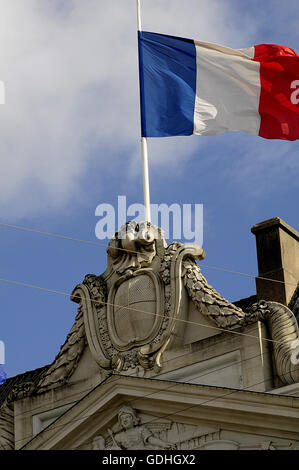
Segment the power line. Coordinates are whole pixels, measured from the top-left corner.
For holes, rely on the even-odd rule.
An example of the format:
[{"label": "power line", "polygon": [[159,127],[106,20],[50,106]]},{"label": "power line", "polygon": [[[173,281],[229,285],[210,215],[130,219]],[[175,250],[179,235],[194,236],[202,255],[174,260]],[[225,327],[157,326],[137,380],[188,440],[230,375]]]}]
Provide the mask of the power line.
[{"label": "power line", "polygon": [[290,283],[283,281],[269,278],[261,276],[254,276],[254,275],[236,271],[234,271],[220,267],[210,266],[200,264],[200,268],[205,268],[209,269],[216,270],[229,273],[243,276],[251,278],[269,281],[278,283],[292,286],[296,287],[299,285],[297,284]]},{"label": "power line", "polygon": [[[204,377],[213,373],[221,371],[233,365],[241,365],[241,364],[256,358],[259,357],[264,356],[268,354],[268,351],[264,352],[260,352],[260,353],[245,359],[239,361],[232,364],[231,363],[227,365],[199,375],[195,376],[191,379],[193,380]],[[40,408],[39,406],[38,406],[26,412],[15,414],[15,417],[29,413],[36,410]],[[226,342],[226,338],[217,343],[217,345],[220,345]],[[189,355],[189,353],[185,353],[180,356],[180,358],[182,358]],[[136,375],[128,374],[124,376],[134,377]],[[155,377],[152,378],[156,378],[160,380],[169,380],[167,379],[159,379],[159,375]],[[86,392],[87,392],[91,390],[90,386],[88,389],[82,390]],[[70,395],[70,397],[79,394],[77,393]],[[197,363],[195,364],[201,364],[199,363],[201,362]],[[50,364],[50,368],[51,366],[53,364]],[[172,386],[168,387],[171,388]],[[113,375],[113,373],[110,374]],[[171,381],[174,382],[176,381]],[[189,382],[192,383],[194,382]],[[149,396],[151,395],[146,395]],[[65,405],[60,405],[63,406]]]},{"label": "power line", "polygon": [[[108,248],[107,244],[97,242],[88,240],[80,239],[74,237],[47,232],[26,227],[23,227],[9,224],[1,223],[0,222],[0,226],[28,232],[34,233],[51,237],[61,239],[73,241],[86,244],[103,247]],[[128,252],[132,253],[136,253],[138,252],[122,248],[118,248],[119,250]]]},{"label": "power line", "polygon": [[[4,278],[0,280],[0,281],[22,286],[36,289],[48,292],[62,295],[70,297],[72,296],[68,293],[49,289],[24,283],[17,281],[12,281]],[[191,322],[187,320],[182,320],[177,318],[176,321],[182,321],[186,323],[190,323],[197,326],[201,326],[206,327],[212,329],[216,329],[225,332],[240,334],[244,336],[249,336],[258,339],[258,340],[267,338],[260,338],[256,336],[225,329],[206,325],[202,324],[198,322]],[[74,241],[79,241],[101,246],[108,246],[94,242],[90,242],[86,241],[63,236],[58,236],[58,238],[63,238],[70,239]],[[101,304],[112,305],[124,308],[128,308],[132,310],[132,307],[124,306],[120,306],[116,304],[111,304],[111,303],[95,301],[94,299],[89,299],[92,301]],[[238,273],[233,271],[225,270],[225,271],[248,276],[253,277],[257,277],[242,273]],[[152,314],[156,315],[157,314],[136,309],[133,309],[142,313]],[[222,268],[213,267],[209,266],[200,266],[205,267],[212,269],[217,269],[222,270]],[[34,231],[43,234],[57,236],[54,234],[50,234],[46,232]],[[259,384],[254,384],[250,386],[252,387]],[[207,373],[202,375],[207,375],[212,372]],[[159,315],[157,316],[166,317],[163,315]],[[249,358],[244,360],[245,361],[253,358]],[[274,344],[274,340],[267,340],[273,342]],[[168,316],[166,318],[174,318]],[[228,393],[236,393],[236,391]],[[27,230],[32,231],[32,228]],[[272,279],[262,278],[268,280]],[[244,390],[249,387],[247,387],[242,390]],[[197,406],[203,405],[203,403]],[[124,250],[125,251],[131,251],[129,250]],[[278,282],[283,282],[282,280]],[[214,370],[213,372],[218,372]],[[225,366],[224,368],[229,367]],[[22,228],[26,230],[28,229]]]},{"label": "power line", "polygon": [[[189,381],[183,382],[172,381],[168,379],[160,379],[159,376],[150,378],[153,380],[168,380],[172,382],[172,384],[166,388],[160,389],[156,391],[142,396],[141,398],[147,397],[151,396],[161,391],[165,391],[181,383],[187,383],[194,384],[194,383]],[[232,364],[227,365],[213,370],[193,377],[192,380],[198,379],[206,376],[223,370],[231,366]],[[267,352],[257,354],[248,358],[241,360],[237,362],[233,363],[233,365],[239,365],[253,359],[257,357],[263,356],[268,354],[268,350]],[[275,377],[281,377],[277,375],[275,375],[267,379],[263,380],[263,381],[249,386],[244,389],[246,389],[267,381],[271,380]],[[127,377],[133,377],[136,375],[130,374],[123,375],[121,374],[113,374],[113,373],[109,375],[109,377],[113,376],[122,377],[122,376]],[[41,407],[36,407],[25,413],[19,413],[14,416],[17,417],[20,415],[24,415],[40,408]],[[103,383],[103,381],[94,387],[84,390],[89,393],[95,388]],[[125,403],[132,403],[140,398],[138,397],[128,401]],[[119,408],[119,404],[115,407],[110,407],[110,409]],[[69,395],[68,399],[77,394],[79,393],[75,393],[76,394]],[[83,397],[81,397],[75,404],[71,406],[71,407],[78,403]],[[217,343],[220,344],[226,341],[225,339]],[[188,355],[188,353],[184,353],[181,357]],[[62,415],[61,415],[56,419],[58,420]],[[205,385],[210,386],[207,384],[202,384],[200,385]],[[281,375],[283,376],[290,372]],[[195,384],[196,386],[201,384]],[[236,391],[241,390],[241,388]],[[292,396],[291,394],[287,396]],[[49,426],[53,424],[51,423]],[[30,437],[29,435],[26,437]]]},{"label": "power line", "polygon": [[[81,243],[108,248],[109,245],[93,241],[81,239],[69,236],[57,234],[20,226],[3,223],[0,223],[0,227],[10,228],[22,231],[30,232],[60,239],[69,240]],[[232,270],[220,267],[211,266],[200,264],[200,268],[216,270],[224,272],[243,276],[255,279],[259,279],[283,284],[292,286],[297,287],[297,284],[287,282],[283,281],[255,275]],[[138,254],[138,252],[133,250],[129,250],[124,248],[118,248],[118,250],[131,253]]]},{"label": "power line", "polygon": [[[224,328],[214,326],[206,325],[201,323],[165,315],[138,309],[128,306],[111,303],[103,301],[98,301],[94,299],[90,299],[90,301],[96,304],[116,307],[131,310],[145,314],[157,316],[163,318],[172,319],[178,322],[194,325],[229,333],[254,338],[260,340],[267,341],[273,343],[281,343],[282,341],[273,340],[268,338],[260,338],[256,336]],[[4,278],[0,278],[0,282],[3,282],[24,287],[40,290],[45,292],[52,293],[65,296],[74,299],[76,298],[81,299],[81,296],[75,296],[71,294],[60,291],[50,289],[25,283],[18,281],[9,280]]]},{"label": "power line", "polygon": [[[65,426],[73,422],[79,421],[87,417],[98,415],[109,409],[105,407],[101,410],[92,414],[87,414],[69,421],[65,424],[58,424],[53,426],[54,423],[60,419],[88,395],[101,385],[111,377],[115,377],[119,380],[124,377],[135,377],[128,375],[118,375],[114,374],[108,377],[102,382],[91,389],[87,394],[82,397],[72,406],[61,415],[52,423],[50,424],[39,433],[22,446],[20,450],[26,447],[34,439],[45,431],[50,427],[54,429]],[[175,412],[157,417],[145,423],[145,425],[167,418],[171,417],[193,408],[199,407],[225,397],[229,395],[243,391],[251,391],[255,393],[266,393],[271,394],[268,392],[259,392],[252,390],[248,390],[251,388],[273,379],[273,377],[280,377],[276,375],[268,379],[255,383],[243,388],[230,390],[231,391],[200,403],[183,408]],[[204,386],[215,388],[219,388],[219,386],[196,384],[188,382],[173,382],[169,387],[157,389],[157,391],[142,395],[131,400],[124,402],[127,404],[151,396],[157,393],[169,390],[169,389],[179,385],[186,384]],[[108,408],[110,409],[116,409],[120,407],[120,405]],[[149,380],[160,380],[162,379],[153,378]],[[24,438],[14,441],[17,442],[24,440]],[[286,374],[282,374],[283,376],[288,374],[289,372]],[[226,388],[225,386],[220,388]],[[29,434],[27,437],[31,437]]]}]

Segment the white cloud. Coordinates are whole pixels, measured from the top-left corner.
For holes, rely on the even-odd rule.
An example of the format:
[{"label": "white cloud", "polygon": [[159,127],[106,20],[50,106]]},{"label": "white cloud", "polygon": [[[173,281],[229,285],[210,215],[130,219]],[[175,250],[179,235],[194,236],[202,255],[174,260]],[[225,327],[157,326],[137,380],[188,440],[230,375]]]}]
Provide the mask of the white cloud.
[{"label": "white cloud", "polygon": [[[0,78],[6,83],[6,105],[0,107],[0,198],[1,216],[12,219],[25,215],[33,215],[47,207],[63,206],[75,197],[80,197],[80,186],[92,158],[98,160],[99,175],[104,193],[106,180],[102,177],[109,153],[109,164],[117,168],[117,160],[122,157],[123,148],[131,150],[131,159],[126,177],[131,179],[135,175],[139,156],[139,116],[136,35],[136,0],[0,0],[1,17],[0,34],[1,53],[0,58]],[[229,1],[213,0],[170,0],[143,0],[143,25],[144,29],[185,36],[226,44],[233,47],[246,47],[256,28],[255,22],[244,15],[241,28]],[[152,150],[151,163],[155,165],[188,157],[202,143],[197,138],[182,138],[149,143]]]}]

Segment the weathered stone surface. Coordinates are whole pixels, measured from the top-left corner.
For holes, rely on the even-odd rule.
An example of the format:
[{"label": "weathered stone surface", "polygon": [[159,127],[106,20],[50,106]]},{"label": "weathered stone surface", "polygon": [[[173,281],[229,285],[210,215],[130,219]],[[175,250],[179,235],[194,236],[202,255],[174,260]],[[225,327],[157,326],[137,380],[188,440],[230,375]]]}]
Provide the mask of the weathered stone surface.
[{"label": "weathered stone surface", "polygon": [[9,403],[5,403],[0,409],[0,450],[12,450],[15,448],[14,427],[14,413],[13,404]]},{"label": "weathered stone surface", "polygon": [[[278,449],[288,449],[295,448],[299,440],[298,427],[298,407],[299,399],[295,400],[291,397],[201,385],[144,379],[120,375],[111,377],[93,390],[42,432],[24,446],[23,450],[92,449],[99,451],[106,449],[157,449],[174,448],[178,450],[207,449],[260,449],[264,446],[272,446]],[[22,435],[18,436],[22,443]]]},{"label": "weathered stone surface", "polygon": [[292,310],[297,320],[298,323],[299,319],[299,282],[298,285],[290,301],[289,306],[290,310]]},{"label": "weathered stone surface", "polygon": [[299,279],[299,233],[287,224],[281,218],[276,217],[265,221],[255,225],[251,230],[256,236],[257,256],[258,262],[259,276],[272,279],[275,282],[257,278],[256,283],[258,300],[269,300],[288,305],[294,292]]},{"label": "weathered stone surface", "polygon": [[[244,299],[235,305],[227,300],[208,283],[196,262],[204,257],[203,248],[175,242],[166,247],[161,230],[148,223],[129,223],[118,232],[109,244],[107,269],[101,276],[90,274],[74,290],[72,299],[80,305],[73,327],[52,364],[36,372],[25,374],[19,379],[9,379],[0,391],[0,446],[6,448],[47,449],[96,449],[175,448],[179,450],[206,449],[295,449],[299,440],[298,429],[299,372],[297,364],[292,364],[292,342],[298,340],[298,324],[294,315],[297,310],[298,291],[294,294],[288,306],[269,300],[258,302],[256,298]],[[250,394],[249,390],[268,393]]]},{"label": "weathered stone surface", "polygon": [[84,349],[86,339],[82,313],[80,309],[76,317],[74,324],[69,333],[64,344],[61,348],[53,363],[43,374],[37,387],[38,391],[40,392],[52,386],[56,386],[65,383],[75,370]]}]

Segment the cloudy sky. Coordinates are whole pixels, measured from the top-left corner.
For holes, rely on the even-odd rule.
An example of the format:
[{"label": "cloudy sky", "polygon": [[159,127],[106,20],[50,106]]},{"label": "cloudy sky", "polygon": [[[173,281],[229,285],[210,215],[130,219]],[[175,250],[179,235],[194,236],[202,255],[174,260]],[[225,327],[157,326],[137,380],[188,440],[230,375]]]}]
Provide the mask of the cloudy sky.
[{"label": "cloudy sky", "polygon": [[[95,241],[96,207],[102,203],[117,205],[117,195],[127,195],[128,204],[142,201],[136,26],[136,0],[0,0],[0,78],[6,85],[6,105],[0,105],[0,223],[13,224],[88,240]],[[298,230],[299,142],[266,141],[257,136],[235,133],[212,137],[185,137],[148,140],[152,203],[204,204],[204,245],[207,255],[205,265],[253,274],[257,272],[254,236],[250,232],[251,225],[277,215]],[[261,43],[284,44],[299,52],[299,1],[286,0],[282,9],[280,0],[270,0],[245,2],[238,0],[142,0],[142,29],[218,43],[234,48],[242,48]],[[0,282],[1,313],[0,338],[6,345],[6,371],[10,376],[51,363],[72,325],[77,306],[66,297]],[[52,238],[0,227],[0,278],[32,284],[64,292],[71,292],[87,273],[99,274],[104,271],[106,260],[105,248]],[[203,272],[211,284],[231,301],[256,293],[254,279],[205,268]]]}]

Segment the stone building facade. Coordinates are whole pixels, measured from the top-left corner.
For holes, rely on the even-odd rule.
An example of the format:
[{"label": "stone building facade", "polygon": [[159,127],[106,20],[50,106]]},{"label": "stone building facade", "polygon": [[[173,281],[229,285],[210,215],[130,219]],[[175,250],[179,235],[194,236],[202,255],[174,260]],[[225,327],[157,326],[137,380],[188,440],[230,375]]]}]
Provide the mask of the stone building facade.
[{"label": "stone building facade", "polygon": [[160,229],[148,223],[127,223],[112,239],[107,250],[107,270],[101,275],[88,275],[74,290],[71,298],[79,307],[73,326],[53,363],[42,368],[9,379],[0,389],[0,449],[57,449],[175,449],[180,450],[203,449],[299,449],[299,339],[298,328],[299,306],[299,233],[277,217],[255,225],[252,230],[256,237],[259,272],[256,282],[257,292],[251,297],[231,303],[212,287],[201,273],[200,264],[205,255],[202,248],[193,244],[173,243],[167,246]]}]

